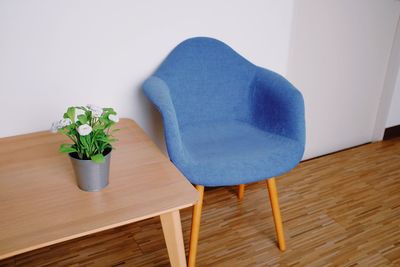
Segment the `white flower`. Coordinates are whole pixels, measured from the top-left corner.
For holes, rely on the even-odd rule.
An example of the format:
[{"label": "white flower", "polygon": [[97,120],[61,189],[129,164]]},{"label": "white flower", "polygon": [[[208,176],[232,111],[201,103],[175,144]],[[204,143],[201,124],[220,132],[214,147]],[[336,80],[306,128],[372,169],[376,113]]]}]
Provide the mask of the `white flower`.
[{"label": "white flower", "polygon": [[81,136],[85,136],[90,134],[92,131],[92,127],[87,124],[82,124],[84,125],[79,126],[77,130],[78,130],[78,132]]},{"label": "white flower", "polygon": [[72,121],[68,118],[65,119],[63,119],[55,122],[54,121],[51,127],[51,132],[55,133],[60,129],[66,126],[71,125]]},{"label": "white flower", "polygon": [[60,120],[59,124],[60,124],[61,127],[65,127],[66,126],[71,125],[72,121],[68,118]]},{"label": "white flower", "polygon": [[116,123],[119,122],[119,117],[116,115],[110,114],[108,117],[110,120]]},{"label": "white flower", "polygon": [[103,111],[104,110],[100,107],[90,104],[87,105],[87,106],[92,113],[92,115],[94,118],[98,118],[102,115]]},{"label": "white flower", "polygon": [[80,115],[84,115],[85,113],[85,111],[79,108],[75,108],[75,116],[74,121],[76,122],[78,120],[78,116]]}]

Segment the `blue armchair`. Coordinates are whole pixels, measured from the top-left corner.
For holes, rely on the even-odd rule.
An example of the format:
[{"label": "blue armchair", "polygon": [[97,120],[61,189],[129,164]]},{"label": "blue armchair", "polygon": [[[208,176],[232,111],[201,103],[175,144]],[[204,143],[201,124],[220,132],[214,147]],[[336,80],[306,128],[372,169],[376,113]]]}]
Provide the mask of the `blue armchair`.
[{"label": "blue armchair", "polygon": [[283,77],[276,73],[253,64],[241,56],[223,42],[210,38],[199,37],[186,40],[177,46],[168,56],[153,75],[143,84],[144,92],[161,113],[165,130],[165,138],[170,159],[185,176],[195,185],[200,194],[200,200],[193,208],[192,228],[189,253],[189,266],[194,266],[196,255],[204,186],[222,186],[239,185],[239,199],[243,198],[245,184],[266,179],[270,197],[280,249],[285,251],[285,245],[274,177],[289,171],[297,165],[303,156],[305,141],[304,103],[301,93]]}]

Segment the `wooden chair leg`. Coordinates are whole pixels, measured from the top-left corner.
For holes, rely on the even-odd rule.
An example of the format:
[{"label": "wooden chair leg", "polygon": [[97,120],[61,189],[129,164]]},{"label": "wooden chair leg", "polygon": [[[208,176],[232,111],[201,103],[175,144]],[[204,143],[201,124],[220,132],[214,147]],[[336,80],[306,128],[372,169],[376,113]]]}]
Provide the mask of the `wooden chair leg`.
[{"label": "wooden chair leg", "polygon": [[269,178],[271,179],[267,179],[267,187],[269,192],[269,196],[273,214],[275,225],[276,232],[278,240],[279,248],[281,251],[285,251],[286,247],[283,229],[281,215],[278,200],[278,196],[276,187],[275,178]]},{"label": "wooden chair leg", "polygon": [[241,184],[239,185],[238,198],[240,200],[242,200],[244,196],[245,188],[245,184]]},{"label": "wooden chair leg", "polygon": [[193,210],[192,219],[192,223],[190,239],[189,252],[188,263],[188,267],[195,267],[196,261],[197,250],[199,233],[201,216],[203,200],[204,192],[204,186],[198,185],[196,185],[196,189],[198,190],[200,195],[197,204],[194,205]]}]

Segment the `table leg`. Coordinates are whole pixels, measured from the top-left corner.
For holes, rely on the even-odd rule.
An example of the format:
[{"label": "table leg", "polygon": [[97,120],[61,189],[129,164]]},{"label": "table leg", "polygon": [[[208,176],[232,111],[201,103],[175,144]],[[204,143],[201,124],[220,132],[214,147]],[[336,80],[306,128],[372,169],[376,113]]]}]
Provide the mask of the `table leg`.
[{"label": "table leg", "polygon": [[181,267],[186,266],[186,261],[184,245],[182,231],[180,216],[179,210],[178,210],[160,215],[163,232],[166,243],[171,266],[173,267],[177,266]]}]

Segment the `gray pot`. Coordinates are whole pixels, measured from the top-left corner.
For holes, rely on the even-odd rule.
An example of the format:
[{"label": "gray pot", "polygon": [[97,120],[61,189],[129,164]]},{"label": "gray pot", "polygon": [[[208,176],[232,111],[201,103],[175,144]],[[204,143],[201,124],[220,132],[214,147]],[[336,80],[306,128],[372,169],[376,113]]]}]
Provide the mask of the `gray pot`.
[{"label": "gray pot", "polygon": [[105,157],[105,162],[101,163],[96,163],[91,160],[84,160],[80,159],[73,155],[69,154],[73,167],[77,180],[78,187],[82,190],[91,192],[95,191],[99,191],[108,185],[109,179],[109,170],[111,155],[111,149]]}]

